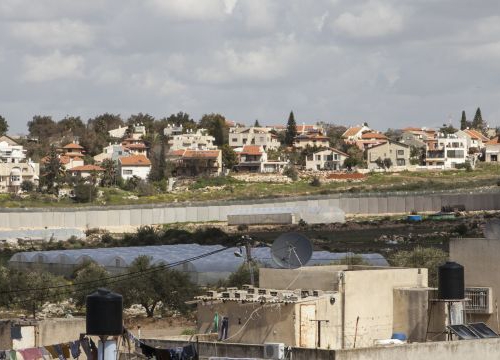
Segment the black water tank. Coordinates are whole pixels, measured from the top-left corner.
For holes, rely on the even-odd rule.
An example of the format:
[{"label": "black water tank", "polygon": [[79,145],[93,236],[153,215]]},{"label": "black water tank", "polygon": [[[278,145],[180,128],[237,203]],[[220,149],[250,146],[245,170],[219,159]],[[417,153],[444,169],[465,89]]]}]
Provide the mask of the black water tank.
[{"label": "black water tank", "polygon": [[86,297],[86,333],[89,335],[121,335],[123,331],[123,299],[121,295],[112,292],[106,289],[98,289],[97,291],[91,294]]},{"label": "black water tank", "polygon": [[464,278],[464,267],[456,262],[447,262],[440,266],[438,270],[438,287],[439,299],[446,300],[461,299],[465,299]]}]

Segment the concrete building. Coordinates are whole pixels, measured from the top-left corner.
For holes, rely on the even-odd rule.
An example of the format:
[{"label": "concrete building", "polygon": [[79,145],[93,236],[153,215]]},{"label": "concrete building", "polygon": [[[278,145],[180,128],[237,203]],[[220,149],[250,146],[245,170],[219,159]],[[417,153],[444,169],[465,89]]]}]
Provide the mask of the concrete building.
[{"label": "concrete building", "polygon": [[188,131],[187,133],[181,134],[173,135],[169,138],[168,142],[170,150],[174,151],[177,150],[216,150],[217,146],[214,143],[215,139],[213,136],[209,135],[207,129],[199,129],[194,132]]},{"label": "concrete building", "polygon": [[303,149],[307,147],[329,147],[329,137],[324,136],[320,133],[306,133],[297,135],[294,139],[293,146],[298,149]]},{"label": "concrete building", "polygon": [[410,163],[410,146],[401,143],[390,141],[388,141],[382,144],[376,145],[368,149],[367,150],[367,157],[368,169],[372,170],[379,169],[379,167],[376,162],[379,158],[382,160],[386,159],[390,159],[392,163],[392,167],[401,169],[405,169]]},{"label": "concrete building", "polygon": [[459,130],[454,134],[458,136],[456,137],[462,138],[466,140],[467,148],[475,153],[479,153],[485,146],[485,144],[490,140],[479,131],[471,129],[467,129],[463,130]]},{"label": "concrete building", "polygon": [[277,269],[263,268],[259,269],[259,288],[245,286],[243,290],[229,289],[221,293],[210,291],[198,298],[198,333],[209,333],[214,325],[214,316],[228,317],[230,325],[228,335],[233,343],[261,344],[266,343],[284,343],[288,346],[327,349],[342,349],[371,347],[378,339],[390,339],[393,333],[400,332],[405,333],[411,341],[424,341],[426,336],[428,294],[426,269],[381,268],[362,266],[332,265],[328,266],[304,267],[298,269]]},{"label": "concrete building", "polygon": [[[455,168],[457,164],[461,164],[471,160],[468,156],[468,149],[466,140],[464,138],[460,138],[454,134],[440,134],[437,139],[437,144],[436,149],[428,149],[426,153],[426,166],[429,167],[443,169],[448,169]],[[470,165],[474,166],[473,160]]]},{"label": "concrete building", "polygon": [[354,142],[361,150],[366,150],[369,148],[382,144],[386,143],[389,139],[383,134],[378,132],[370,131],[372,132],[367,132],[362,134],[360,139]]},{"label": "concrete building", "polygon": [[498,321],[498,313],[497,304],[499,300],[500,290],[500,278],[498,274],[500,270],[500,264],[498,260],[498,255],[500,252],[500,239],[470,238],[456,238],[450,240],[450,260],[457,262],[464,266],[466,297],[471,300],[465,304],[465,310],[470,322],[484,322],[497,332],[500,332],[500,327]]},{"label": "concrete building", "polygon": [[332,148],[327,149],[318,151],[308,155],[306,158],[306,170],[339,170],[343,167],[344,161],[350,156],[336,149]]},{"label": "concrete building", "polygon": [[494,138],[485,143],[485,157],[484,161],[487,162],[496,162],[500,161],[500,136],[499,138],[498,136]]},{"label": "concrete building", "polygon": [[281,144],[278,139],[276,135],[272,133],[270,128],[258,127],[239,128],[231,128],[229,134],[229,145],[234,148],[242,147],[246,145],[251,145],[262,146],[264,150],[271,149],[276,149],[281,146]]},{"label": "concrete building", "polygon": [[[130,137],[137,140],[142,138],[142,137],[146,135],[146,129],[144,125],[140,124],[137,124],[132,126],[132,132],[129,134],[129,138]],[[117,129],[109,130],[108,133],[110,137],[116,139],[120,139],[124,138],[127,134],[127,130],[129,129],[129,126],[122,126],[120,125]]]},{"label": "concrete building", "polygon": [[183,134],[184,130],[182,124],[181,124],[178,126],[173,125],[171,124],[167,124],[167,127],[164,128],[164,135],[168,137],[172,136],[179,135]]},{"label": "concrete building", "polygon": [[98,163],[100,163],[107,159],[110,159],[114,161],[117,161],[119,157],[122,157],[127,156],[131,154],[130,150],[122,145],[118,144],[109,144],[109,145],[103,148],[103,152],[95,156],[94,155],[94,160]]},{"label": "concrete building", "polygon": [[31,161],[30,159],[26,160],[26,151],[23,147],[7,136],[0,136],[0,192],[18,192],[22,181],[27,180],[37,184],[39,178],[39,164]]},{"label": "concrete building", "polygon": [[143,155],[130,155],[132,156],[120,157],[118,160],[119,173],[124,180],[127,180],[135,176],[146,181],[151,169],[151,163],[149,159]]}]

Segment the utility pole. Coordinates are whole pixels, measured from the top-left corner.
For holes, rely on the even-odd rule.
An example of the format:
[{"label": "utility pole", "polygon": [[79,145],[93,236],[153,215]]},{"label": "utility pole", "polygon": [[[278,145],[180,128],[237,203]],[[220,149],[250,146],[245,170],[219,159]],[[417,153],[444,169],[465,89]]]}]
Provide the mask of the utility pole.
[{"label": "utility pole", "polygon": [[250,236],[246,235],[242,235],[242,239],[245,243],[246,261],[248,265],[250,276],[250,282],[253,287],[255,284],[253,268],[252,263],[253,260],[251,254],[251,243],[253,240]]}]

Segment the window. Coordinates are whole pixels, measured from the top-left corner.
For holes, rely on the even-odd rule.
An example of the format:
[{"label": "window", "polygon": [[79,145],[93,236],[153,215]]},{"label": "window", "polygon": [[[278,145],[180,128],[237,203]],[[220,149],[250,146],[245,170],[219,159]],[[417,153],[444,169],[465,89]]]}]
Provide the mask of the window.
[{"label": "window", "polygon": [[20,176],[18,175],[12,175],[11,178],[11,182],[19,182],[20,180]]},{"label": "window", "polygon": [[316,155],[316,160],[319,161],[321,160],[321,155]]},{"label": "window", "polygon": [[332,161],[333,159],[333,155],[326,155],[325,158],[326,161]]},{"label": "window", "polygon": [[231,141],[233,142],[237,142],[237,138],[232,138]]},{"label": "window", "polygon": [[124,169],[123,171],[123,175],[131,175],[133,174],[133,170],[128,169]]},{"label": "window", "polygon": [[464,158],[464,151],[462,150],[447,150],[447,157],[450,158]]},{"label": "window", "polygon": [[404,155],[404,150],[397,150],[397,155]]},{"label": "window", "polygon": [[339,160],[339,155],[338,154],[334,154],[334,158],[335,160]]},{"label": "window", "polygon": [[403,159],[397,159],[397,166],[404,166],[405,164],[405,160]]}]

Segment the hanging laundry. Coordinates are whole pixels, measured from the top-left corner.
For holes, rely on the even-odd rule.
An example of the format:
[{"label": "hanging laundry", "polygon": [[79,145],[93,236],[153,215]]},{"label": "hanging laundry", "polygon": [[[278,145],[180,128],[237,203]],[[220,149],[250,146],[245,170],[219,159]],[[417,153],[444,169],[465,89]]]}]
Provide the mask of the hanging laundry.
[{"label": "hanging laundry", "polygon": [[41,347],[43,348],[39,348],[42,355],[43,360],[52,360],[52,356],[47,350],[45,347]]},{"label": "hanging laundry", "polygon": [[7,354],[6,356],[6,351],[2,350],[0,352],[0,360],[6,360]]},{"label": "hanging laundry", "polygon": [[81,348],[82,348],[88,360],[89,359],[90,359],[92,355],[91,356],[91,352],[89,340],[88,338],[82,338],[80,341]]},{"label": "hanging laundry", "polygon": [[198,359],[198,355],[195,346],[192,344],[189,345],[182,348],[182,352],[179,360],[196,360]]},{"label": "hanging laundry", "polygon": [[39,348],[31,348],[27,349],[19,350],[24,360],[35,360],[42,359],[43,357],[41,352]]},{"label": "hanging laundry", "polygon": [[70,342],[70,345],[71,355],[73,358],[74,359],[78,359],[81,354],[80,345],[80,341],[78,340],[76,341]]},{"label": "hanging laundry", "polygon": [[89,341],[90,351],[90,358],[89,356],[88,360],[97,360],[98,358],[98,350],[93,340],[90,337]]},{"label": "hanging laundry", "polygon": [[58,359],[59,357],[59,356],[56,350],[54,345],[48,345],[50,346],[45,346],[45,348],[50,354],[53,360],[54,359]]},{"label": "hanging laundry", "polygon": [[228,317],[224,316],[222,320],[221,327],[221,329],[219,337],[219,341],[224,340],[226,340],[228,337],[228,331],[229,321]]},{"label": "hanging laundry", "polygon": [[154,349],[156,359],[159,360],[172,360],[171,353],[169,349]]},{"label": "hanging laundry", "polygon": [[145,356],[149,359],[155,356],[155,348],[152,347],[141,342],[140,345],[140,347],[144,356]]},{"label": "hanging laundry", "polygon": [[69,343],[63,343],[65,344],[61,344],[62,353],[65,359],[70,359],[71,354],[70,353],[70,347]]},{"label": "hanging laundry", "polygon": [[213,321],[213,327],[212,332],[214,333],[218,333],[219,331],[219,316],[218,312],[216,312]]}]

